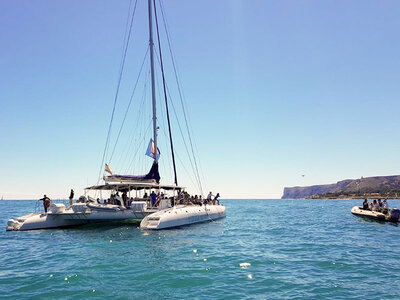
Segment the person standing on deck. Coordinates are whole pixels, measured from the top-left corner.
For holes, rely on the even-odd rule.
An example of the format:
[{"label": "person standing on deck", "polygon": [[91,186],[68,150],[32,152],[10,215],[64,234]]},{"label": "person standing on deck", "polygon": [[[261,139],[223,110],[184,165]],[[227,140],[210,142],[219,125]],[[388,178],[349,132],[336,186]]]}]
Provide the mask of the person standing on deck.
[{"label": "person standing on deck", "polygon": [[207,197],[208,202],[209,201],[212,200],[212,196],[213,196],[212,192],[210,191]]},{"label": "person standing on deck", "polygon": [[46,214],[47,212],[47,208],[50,207],[51,202],[50,198],[48,198],[45,194],[44,197],[45,198],[39,199],[39,201],[43,201],[43,204],[44,208]]},{"label": "person standing on deck", "polygon": [[156,203],[157,194],[156,196],[156,194],[153,190],[151,194],[150,194],[152,205],[152,207],[154,207]]},{"label": "person standing on deck", "polygon": [[74,192],[72,188],[70,193],[69,200],[69,205],[72,206],[73,202]]},{"label": "person standing on deck", "polygon": [[219,206],[219,201],[220,195],[221,194],[217,193],[214,199],[214,205],[217,200],[218,204]]},{"label": "person standing on deck", "polygon": [[125,190],[122,195],[123,203],[124,206],[127,207],[127,193]]}]

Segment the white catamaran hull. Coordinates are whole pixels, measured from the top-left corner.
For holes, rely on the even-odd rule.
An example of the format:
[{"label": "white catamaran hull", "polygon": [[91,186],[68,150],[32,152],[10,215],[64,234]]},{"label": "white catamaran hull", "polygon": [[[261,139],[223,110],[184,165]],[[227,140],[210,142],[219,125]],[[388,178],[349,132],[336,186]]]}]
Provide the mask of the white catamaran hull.
[{"label": "white catamaran hull", "polygon": [[140,228],[143,229],[156,230],[182,226],[187,225],[203,222],[217,220],[225,217],[225,212],[226,208],[222,205],[206,205],[200,206],[196,205],[190,206],[183,206],[179,205],[172,208],[167,209],[156,212],[147,216],[141,221]]},{"label": "white catamaran hull", "polygon": [[126,220],[139,221],[148,215],[154,213],[156,209],[148,209],[142,206],[142,210],[135,210],[123,208],[119,208],[114,205],[103,206],[80,203],[76,203],[71,207],[66,209],[64,205],[60,204],[53,204],[50,208],[48,213],[41,212],[31,214],[13,219],[9,219],[7,225],[6,231],[17,231],[32,230],[56,228],[61,228],[77,226],[87,224],[93,222],[99,222],[122,221]]}]

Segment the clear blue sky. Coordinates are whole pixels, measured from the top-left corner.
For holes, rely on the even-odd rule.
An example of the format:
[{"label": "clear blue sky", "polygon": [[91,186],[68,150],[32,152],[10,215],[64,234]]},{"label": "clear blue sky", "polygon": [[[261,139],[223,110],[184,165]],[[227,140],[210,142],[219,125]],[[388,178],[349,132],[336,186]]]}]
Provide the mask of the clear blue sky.
[{"label": "clear blue sky", "polygon": [[[342,179],[382,175],[400,174],[399,138],[400,86],[400,43],[398,31],[400,27],[400,1],[207,1],[163,1],[200,158],[206,191],[220,192],[223,198],[280,198],[284,186],[332,183]],[[35,199],[45,194],[55,198],[66,198],[71,187],[80,195],[86,185],[96,184],[116,88],[129,1],[22,1],[2,0],[0,4],[0,141],[0,194],[9,199]],[[142,61],[147,37],[145,2],[139,0],[137,21],[134,25],[133,46],[139,46],[129,50],[126,77],[131,87],[137,73],[136,65]],[[179,183],[192,187],[190,181],[183,175]],[[121,99],[129,93],[126,84],[121,91]]]}]

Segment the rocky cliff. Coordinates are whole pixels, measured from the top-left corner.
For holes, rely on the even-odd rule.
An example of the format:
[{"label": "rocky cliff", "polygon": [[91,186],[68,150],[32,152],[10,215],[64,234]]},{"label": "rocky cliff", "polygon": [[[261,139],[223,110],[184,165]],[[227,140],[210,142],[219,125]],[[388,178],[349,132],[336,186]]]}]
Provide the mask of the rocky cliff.
[{"label": "rocky cliff", "polygon": [[282,199],[319,198],[330,197],[344,198],[342,197],[360,197],[372,195],[383,197],[395,197],[400,196],[400,175],[393,176],[388,176],[370,177],[352,180],[351,179],[340,181],[334,184],[318,185],[303,187],[285,187],[283,194]]}]

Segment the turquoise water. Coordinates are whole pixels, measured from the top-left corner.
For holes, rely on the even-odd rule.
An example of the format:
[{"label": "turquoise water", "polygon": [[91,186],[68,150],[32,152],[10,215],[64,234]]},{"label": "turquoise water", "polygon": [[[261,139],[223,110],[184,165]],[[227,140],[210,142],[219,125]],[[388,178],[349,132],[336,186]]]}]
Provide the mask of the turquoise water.
[{"label": "turquoise water", "polygon": [[[379,299],[400,299],[400,251],[399,247],[400,227],[393,224],[370,221],[351,215],[351,207],[362,202],[354,200],[226,200],[227,218],[216,222],[199,224],[183,228],[153,232],[142,232],[136,224],[114,224],[100,227],[91,225],[67,230],[44,230],[24,232],[5,232],[7,218],[18,216],[31,212],[35,206],[35,201],[0,201],[0,224],[1,228],[0,259],[0,294],[2,299],[42,299],[47,298],[74,299],[78,297],[126,299],[185,299],[189,298],[198,299],[346,299],[350,298]],[[400,201],[392,200],[388,205],[400,207]],[[241,263],[249,263],[248,267],[240,267]]]}]

